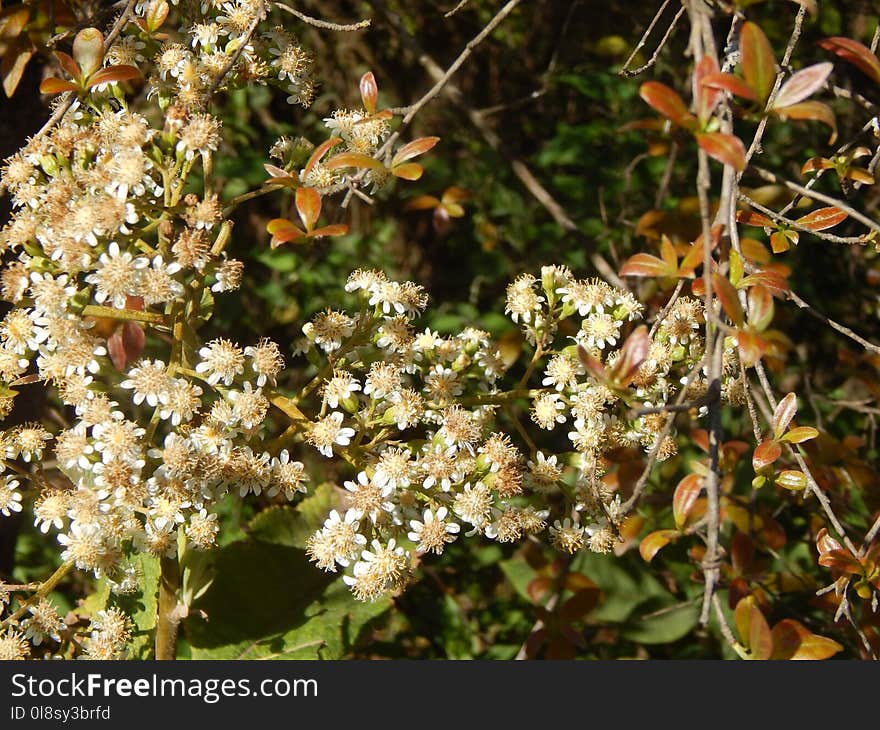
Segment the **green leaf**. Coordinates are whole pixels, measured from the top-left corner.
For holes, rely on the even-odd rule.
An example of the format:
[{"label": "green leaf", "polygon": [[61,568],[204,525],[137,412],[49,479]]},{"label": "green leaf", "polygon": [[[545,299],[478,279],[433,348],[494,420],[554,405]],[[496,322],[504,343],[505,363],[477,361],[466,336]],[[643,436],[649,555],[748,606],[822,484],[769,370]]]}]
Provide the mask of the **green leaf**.
[{"label": "green leaf", "polygon": [[761,28],[752,22],[748,21],[743,24],[741,32],[741,67],[744,78],[750,87],[757,93],[759,101],[764,105],[774,85],[776,75],[775,58],[768,40]]},{"label": "green leaf", "polygon": [[325,483],[316,488],[312,495],[302,500],[297,507],[283,506],[271,507],[260,512],[249,524],[248,531],[251,539],[261,542],[270,543],[305,549],[308,537],[322,526],[329,512],[338,505],[338,499],[331,484]]},{"label": "green leaf", "polygon": [[218,550],[215,556],[216,579],[182,625],[195,659],[339,659],[348,654],[366,624],[386,611],[392,604],[388,597],[372,603],[356,601],[339,576],[325,573],[309,562],[304,551],[293,547],[252,541],[239,541]]},{"label": "green leaf", "polygon": [[[676,600],[651,573],[644,570],[644,565],[640,562],[638,566],[633,566],[630,560],[583,551],[573,561],[571,569],[584,574],[598,585],[604,596],[602,602],[590,614],[591,620],[613,623],[624,623],[636,613],[636,609],[652,599],[661,598],[664,605],[672,605]],[[648,611],[638,611],[639,615]]]},{"label": "green leaf", "polygon": [[536,571],[522,558],[517,557],[499,562],[499,567],[515,590],[521,597],[529,603],[533,603],[533,598],[529,590],[530,585],[537,575]]},{"label": "green leaf", "polygon": [[669,606],[667,601],[659,598],[646,601],[639,609],[640,616],[629,621],[626,627],[621,632],[621,637],[640,644],[665,644],[677,641],[687,635],[697,626],[699,619],[699,604],[691,603]]},{"label": "green leaf", "polygon": [[153,657],[154,645],[154,634],[158,604],[158,590],[161,570],[159,559],[151,555],[139,553],[132,557],[131,562],[135,567],[141,589],[134,595],[111,598],[109,602],[116,605],[130,616],[135,628],[129,646],[128,659],[148,659]]}]

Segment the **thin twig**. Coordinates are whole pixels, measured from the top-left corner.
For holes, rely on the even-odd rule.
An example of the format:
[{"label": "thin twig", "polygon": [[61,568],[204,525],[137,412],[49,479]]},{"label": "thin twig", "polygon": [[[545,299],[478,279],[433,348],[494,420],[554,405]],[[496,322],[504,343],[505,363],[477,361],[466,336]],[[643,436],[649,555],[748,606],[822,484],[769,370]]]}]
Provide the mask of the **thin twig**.
[{"label": "thin twig", "polygon": [[240,44],[236,49],[232,56],[226,63],[207,91],[206,97],[210,99],[219,88],[222,82],[238,61],[246,46],[250,41],[258,26],[262,19],[259,13],[254,16],[245,32]]},{"label": "thin twig", "polygon": [[732,632],[722,608],[717,593],[712,598],[712,603],[719,623],[719,627],[723,636],[729,645],[736,651],[740,646]]},{"label": "thin twig", "polygon": [[[55,109],[45,124],[30,138],[29,142],[33,142],[43,136],[58,124],[76,100],[76,95],[71,92],[65,92],[60,98]],[[126,24],[134,7],[135,0],[128,0],[122,13],[116,21],[104,41],[104,54],[108,51],[111,45],[119,35]]]},{"label": "thin twig", "polygon": [[629,78],[637,76],[655,65],[660,54],[672,35],[678,23],[686,10],[683,4],[670,23],[651,56],[646,63],[635,69],[629,69],[629,67],[641,49],[645,46],[650,35],[668,6],[671,0],[665,0],[657,12],[635,48],[618,73],[622,77]]},{"label": "thin twig", "polygon": [[823,240],[834,243],[851,245],[854,244],[864,244],[864,237],[842,237],[822,231],[818,231],[813,229],[772,210],[755,201],[740,191],[737,197],[751,207],[772,219],[789,227],[801,232],[813,235]]},{"label": "thin twig", "polygon": [[[806,14],[806,7],[800,6],[795,21],[793,30],[791,34],[781,63],[780,70],[777,74],[773,87],[764,108],[765,113],[759,123],[757,130],[747,151],[745,159],[747,164],[758,151],[760,147],[769,117],[769,112],[772,108],[780,89],[794,49],[800,37]],[[738,180],[742,175],[741,170],[737,175]]]},{"label": "thin twig", "polygon": [[789,290],[787,294],[788,299],[817,319],[860,345],[865,349],[876,354],[880,354],[880,346],[869,341],[854,332],[854,331],[830,318],[817,310],[793,291]]},{"label": "thin twig", "polygon": [[781,177],[770,171],[756,166],[752,166],[759,176],[768,181],[780,184],[811,199],[823,202],[830,206],[834,206],[845,212],[852,218],[858,221],[875,232],[880,233],[880,224],[866,216],[845,202],[831,196],[810,189]]},{"label": "thin twig", "polygon": [[275,6],[293,15],[304,22],[316,28],[344,32],[350,32],[364,29],[370,26],[372,21],[368,18],[351,24],[340,24],[326,21],[309,16],[283,3],[275,2]]},{"label": "thin twig", "polygon": [[[400,39],[412,52],[429,75],[437,82],[433,88],[440,87],[450,100],[459,106],[495,152],[506,158],[516,176],[531,194],[547,211],[558,225],[574,236],[579,244],[591,248],[595,245],[580,229],[558,202],[534,175],[524,162],[507,151],[500,137],[486,122],[479,113],[467,104],[460,90],[453,84],[448,81],[448,73],[441,68],[408,31],[397,16],[391,12],[383,0],[374,0],[373,5],[382,13],[397,32]],[[607,261],[597,252],[593,251],[590,255],[591,262],[602,276],[611,283],[623,289],[628,288]],[[447,78],[443,86],[439,83],[443,78]],[[424,104],[418,103],[420,109]],[[383,148],[389,145],[387,141]]]},{"label": "thin twig", "polygon": [[[647,455],[647,461],[643,470],[633,489],[631,496],[621,505],[620,516],[626,516],[637,504],[646,486],[658,457],[661,446],[667,437],[671,434],[676,414],[672,411],[667,417],[664,425]],[[681,389],[674,402],[675,407],[681,405],[684,401],[689,387],[702,367],[705,355],[689,372]]]}]

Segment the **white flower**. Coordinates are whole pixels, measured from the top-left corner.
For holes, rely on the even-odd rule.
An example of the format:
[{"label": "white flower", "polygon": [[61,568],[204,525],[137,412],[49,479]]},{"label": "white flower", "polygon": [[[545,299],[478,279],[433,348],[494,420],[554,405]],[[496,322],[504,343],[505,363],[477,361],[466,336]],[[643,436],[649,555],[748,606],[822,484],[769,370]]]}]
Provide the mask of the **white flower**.
[{"label": "white flower", "polygon": [[207,346],[200,349],[198,354],[201,360],[196,366],[196,372],[208,375],[207,380],[210,385],[215,385],[222,381],[225,386],[231,385],[236,376],[241,374],[244,370],[245,361],[244,354],[238,346],[226,339],[220,338],[209,342]]},{"label": "white flower", "polygon": [[442,553],[447,543],[453,542],[460,531],[460,525],[454,522],[445,522],[449,510],[443,505],[434,513],[430,509],[426,509],[423,514],[423,521],[411,520],[410,524],[412,531],[408,533],[408,538],[417,544],[418,553],[434,552],[436,555]]},{"label": "white flower", "polygon": [[17,491],[21,483],[12,476],[6,476],[4,482],[0,488],[0,515],[8,517],[13,512],[21,512],[22,508],[21,501],[23,496]]},{"label": "white flower", "polygon": [[165,363],[160,360],[154,360],[144,359],[136,367],[129,371],[128,378],[120,382],[120,387],[134,391],[132,400],[135,405],[139,405],[145,401],[151,407],[155,408],[158,404],[161,396],[166,393],[171,380],[168,375]]},{"label": "white flower", "polygon": [[126,297],[138,295],[140,283],[140,272],[149,265],[148,259],[142,257],[134,258],[130,252],[121,252],[118,243],[114,241],[109,244],[107,252],[100,255],[97,270],[85,277],[85,281],[96,286],[94,300],[100,304],[109,301],[112,306],[121,309],[126,308]]},{"label": "white flower", "polygon": [[349,480],[344,482],[344,487],[350,494],[349,501],[352,512],[360,519],[366,516],[375,524],[378,520],[382,512],[390,513],[394,511],[394,504],[388,500],[394,490],[393,485],[386,483],[381,485],[370,479],[365,470],[358,473],[356,482]]},{"label": "white flower", "polygon": [[327,457],[333,457],[333,445],[348,446],[355,434],[355,429],[342,426],[343,418],[342,412],[335,411],[316,421],[307,437],[309,442],[318,449],[320,453]]}]

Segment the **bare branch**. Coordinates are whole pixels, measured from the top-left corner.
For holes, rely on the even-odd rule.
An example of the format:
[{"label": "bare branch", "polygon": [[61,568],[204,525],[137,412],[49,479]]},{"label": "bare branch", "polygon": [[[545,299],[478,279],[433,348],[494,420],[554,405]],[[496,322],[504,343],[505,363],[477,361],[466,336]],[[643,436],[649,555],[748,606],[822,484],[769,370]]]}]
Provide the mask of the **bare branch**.
[{"label": "bare branch", "polygon": [[854,244],[864,244],[865,240],[861,237],[843,237],[828,233],[824,231],[817,231],[799,223],[758,203],[740,191],[737,197],[754,209],[760,212],[774,220],[794,229],[801,232],[813,235],[823,240],[834,243],[851,245]]},{"label": "bare branch", "polygon": [[848,214],[852,218],[858,221],[873,231],[880,233],[880,224],[866,216],[845,202],[831,196],[810,189],[781,177],[770,171],[759,167],[753,166],[758,175],[766,181],[780,184],[811,199],[826,203],[827,205],[837,207]]},{"label": "bare branch", "polygon": [[371,19],[368,18],[351,24],[340,24],[321,20],[305,14],[295,9],[284,3],[276,2],[273,4],[280,9],[289,13],[311,26],[321,29],[343,32],[350,32],[365,29],[371,25]]},{"label": "bare branch", "polygon": [[628,78],[637,76],[655,65],[660,54],[672,35],[679,21],[686,11],[684,4],[676,13],[660,40],[653,53],[646,63],[635,69],[628,69],[640,50],[645,46],[650,35],[658,23],[664,12],[672,0],[665,0],[657,12],[635,48],[617,74],[623,77]]}]

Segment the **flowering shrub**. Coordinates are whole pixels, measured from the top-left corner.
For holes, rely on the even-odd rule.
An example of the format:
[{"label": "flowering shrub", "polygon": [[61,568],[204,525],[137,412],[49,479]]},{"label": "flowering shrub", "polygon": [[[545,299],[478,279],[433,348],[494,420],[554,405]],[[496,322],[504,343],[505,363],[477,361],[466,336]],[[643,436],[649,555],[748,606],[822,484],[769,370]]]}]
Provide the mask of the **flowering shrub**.
[{"label": "flowering shrub", "polygon": [[[868,246],[880,225],[833,195],[814,191],[825,170],[835,170],[838,185],[872,186],[874,172],[851,164],[874,150],[846,145],[837,155],[806,160],[807,185],[788,182],[755,162],[769,126],[815,120],[840,133],[832,108],[817,100],[836,70],[829,60],[793,71],[792,53],[812,3],[801,2],[781,67],[760,25],[731,8],[727,47],[717,44],[708,4],[687,2],[692,54],[691,101],[658,80],[642,83],[639,95],[660,117],[631,125],[647,132],[655,155],[681,149],[691,155],[688,180],[696,180],[697,231],[686,237],[655,212],[638,223],[658,249],[633,253],[616,271],[604,262],[598,279],[552,261],[507,283],[505,313],[520,332],[521,348],[470,325],[445,335],[423,322],[430,303],[424,287],[364,266],[349,272],[292,344],[240,330],[205,336],[220,298],[243,296],[244,261],[230,257],[234,210],[245,201],[279,190],[289,196],[290,214],[270,219],[259,245],[270,250],[345,236],[350,227],[324,214],[329,200],[340,219],[354,197],[368,202],[424,175],[416,158],[436,148],[438,136],[401,141],[401,133],[425,99],[404,112],[381,108],[375,74],[360,77],[361,109],[338,109],[323,121],[327,137],[317,144],[284,136],[272,146],[264,184],[236,197],[223,197],[214,173],[226,129],[212,106],[216,94],[261,84],[279,90],[289,103],[308,107],[316,95],[318,64],[289,30],[275,25],[263,0],[170,4],[152,0],[129,3],[106,35],[94,27],[69,32],[71,53],[55,50],[56,69],[40,89],[58,97],[50,123],[2,165],[2,185],[15,210],[0,234],[3,250],[2,297],[13,306],[0,324],[0,412],[9,417],[18,397],[43,383],[57,403],[54,416],[4,429],[0,515],[28,511],[40,533],[57,538],[60,567],[35,585],[0,584],[0,657],[175,658],[180,622],[191,624],[188,651],[249,641],[224,638],[223,597],[262,560],[267,582],[286,583],[285,570],[303,582],[273,604],[243,608],[273,623],[285,600],[319,603],[328,614],[315,642],[345,654],[337,619],[346,615],[357,631],[415,583],[425,565],[464,541],[546,546],[561,558],[518,564],[539,619],[520,654],[567,656],[595,607],[611,611],[585,560],[615,561],[633,546],[652,566],[681,544],[702,587],[688,602],[684,635],[713,617],[731,650],[746,658],[826,658],[844,646],[791,615],[768,626],[773,594],[798,572],[769,569],[759,556],[778,558],[787,540],[779,513],[804,512],[796,537],[813,541],[833,583],[823,592],[835,618],[847,617],[861,652],[871,655],[878,641],[872,622],[880,583],[870,510],[851,504],[855,517],[839,518],[815,443],[820,430],[797,422],[798,397],[776,392],[766,369],[789,358],[792,343],[774,324],[779,300],[809,306],[791,290],[792,268],[775,260],[808,234]],[[224,509],[257,498],[269,503],[248,526],[253,541],[224,542]],[[836,36],[822,46],[880,83],[880,65],[872,49]],[[75,570],[95,580],[91,595],[63,617],[49,593]],[[465,192],[451,187],[442,197],[416,197],[410,209],[433,209],[435,227],[464,215]],[[740,184],[748,170],[798,195],[783,208]],[[845,239],[824,232],[849,220],[868,230]],[[285,546],[302,554],[310,573],[299,572]],[[807,213],[790,215],[798,200],[816,201]],[[847,536],[855,524],[865,535],[861,549]],[[745,234],[764,228],[771,248]],[[878,351],[841,324],[834,329]],[[6,50],[21,64],[18,40]],[[36,21],[18,14],[18,31]]]}]

